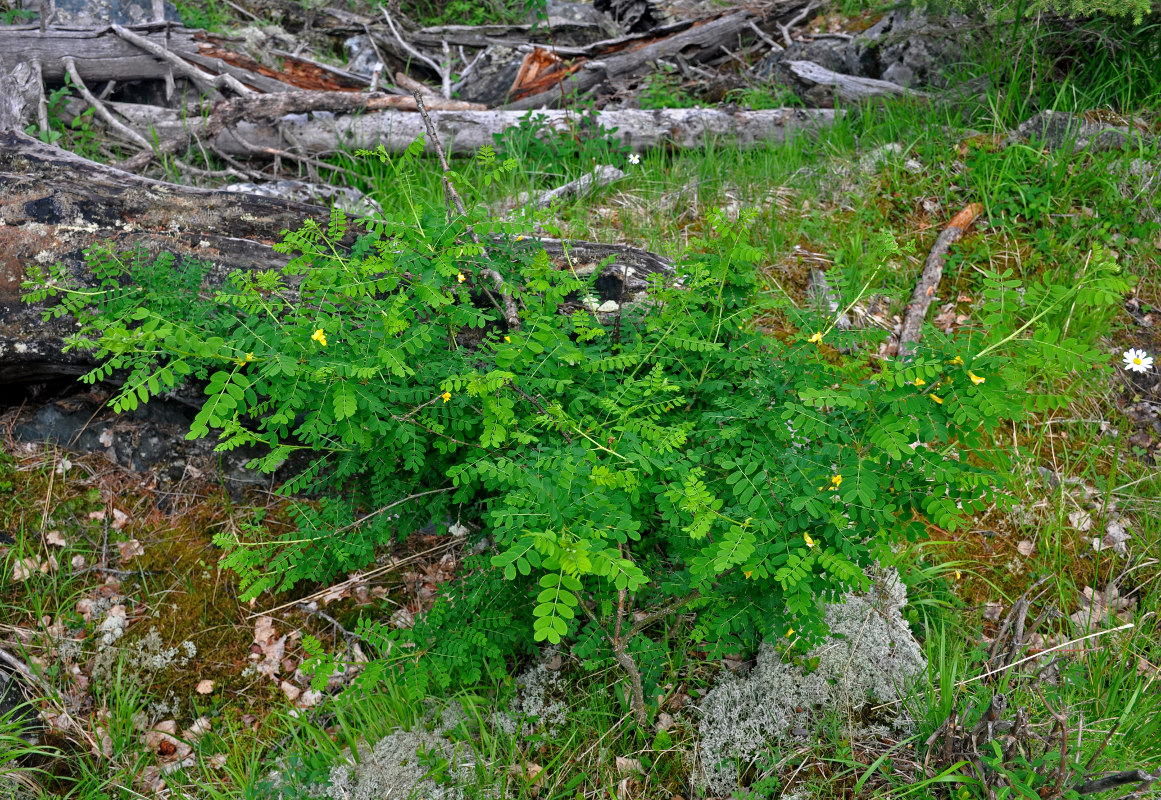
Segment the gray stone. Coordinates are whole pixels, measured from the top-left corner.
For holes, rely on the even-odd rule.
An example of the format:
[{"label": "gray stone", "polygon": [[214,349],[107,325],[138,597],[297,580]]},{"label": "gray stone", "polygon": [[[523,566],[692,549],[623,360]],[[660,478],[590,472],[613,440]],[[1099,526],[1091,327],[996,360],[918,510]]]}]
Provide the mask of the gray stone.
[{"label": "gray stone", "polygon": [[1056,150],[1071,146],[1074,153],[1088,149],[1096,152],[1121,149],[1128,147],[1145,149],[1155,143],[1157,138],[1130,126],[1088,121],[1083,115],[1049,110],[1039,113],[1023,123],[1005,139],[1004,146],[1018,143],[1033,144],[1049,150]]},{"label": "gray stone", "polygon": [[[52,24],[74,27],[97,27],[111,24],[134,25],[155,21],[152,3],[147,0],[55,0],[55,13],[52,19]],[[164,5],[164,21],[181,25],[182,21],[176,7],[168,0]],[[24,7],[34,11],[39,10],[39,2],[35,0],[25,0]]]},{"label": "gray stone", "polygon": [[347,59],[347,70],[355,74],[371,77],[375,71],[383,71],[385,68],[369,36],[360,33],[345,40],[343,46]]}]

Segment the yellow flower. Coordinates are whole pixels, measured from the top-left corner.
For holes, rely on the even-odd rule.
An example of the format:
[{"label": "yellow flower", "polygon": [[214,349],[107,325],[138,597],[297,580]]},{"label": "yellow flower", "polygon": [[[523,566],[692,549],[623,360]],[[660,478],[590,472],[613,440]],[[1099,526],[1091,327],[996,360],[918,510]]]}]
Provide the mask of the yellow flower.
[{"label": "yellow flower", "polygon": [[831,482],[834,486],[836,488],[841,485],[843,479],[841,475],[842,474],[838,474],[831,478]]},{"label": "yellow flower", "polygon": [[523,235],[519,235],[516,237],[516,241],[521,241],[525,238],[524,237]]},{"label": "yellow flower", "polygon": [[324,330],[320,328],[315,330],[311,337],[311,339],[318,342],[323,347],[327,346],[327,339]]},{"label": "yellow flower", "polygon": [[815,332],[809,339],[809,343],[816,343],[816,344],[821,342],[823,337],[821,332]]},{"label": "yellow flower", "polygon": [[445,391],[441,396],[445,404],[450,400],[452,396],[450,392]]},{"label": "yellow flower", "polygon": [[932,400],[941,405],[944,403],[943,399],[936,395],[932,394],[933,395],[929,395]]},{"label": "yellow flower", "polygon": [[921,378],[916,378],[912,383],[917,387],[922,386],[926,384],[925,380]]},{"label": "yellow flower", "polygon": [[748,579],[752,576],[752,571],[744,571],[744,574],[743,572],[745,578]]},{"label": "yellow flower", "polygon": [[511,343],[511,339],[509,336],[505,336],[503,340],[507,343]]},{"label": "yellow flower", "polygon": [[815,546],[815,542],[809,535],[809,534],[804,532],[803,536],[805,542],[809,548],[813,548]]},{"label": "yellow flower", "polygon": [[959,365],[963,365],[963,361],[961,357],[957,355],[950,363]]},{"label": "yellow flower", "polygon": [[461,271],[457,276],[457,280],[460,284],[461,283],[465,282],[466,278],[466,277]]},{"label": "yellow flower", "polygon": [[973,384],[977,385],[981,384],[985,382],[985,378],[978,376],[973,372],[969,370],[968,374]]},{"label": "yellow flower", "polygon": [[957,581],[961,579],[961,573],[959,570],[955,570],[954,574]]},{"label": "yellow flower", "polygon": [[254,361],[255,359],[254,353],[250,352],[246,354],[244,361],[247,363]]},{"label": "yellow flower", "polygon": [[791,626],[791,629],[790,627],[785,635],[785,638],[788,638],[794,634],[794,630]]}]

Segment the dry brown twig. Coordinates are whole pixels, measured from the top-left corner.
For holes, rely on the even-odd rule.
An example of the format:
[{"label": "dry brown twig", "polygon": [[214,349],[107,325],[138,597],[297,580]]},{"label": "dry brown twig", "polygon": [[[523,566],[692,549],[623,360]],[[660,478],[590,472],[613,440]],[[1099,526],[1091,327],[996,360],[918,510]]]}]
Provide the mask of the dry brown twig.
[{"label": "dry brown twig", "polygon": [[928,310],[942,279],[944,260],[951,245],[960,239],[963,234],[983,210],[983,205],[973,202],[957,213],[939,235],[931,249],[904,315],[898,341],[898,355],[903,358],[914,348],[907,346],[917,343],[921,336],[921,328]]}]

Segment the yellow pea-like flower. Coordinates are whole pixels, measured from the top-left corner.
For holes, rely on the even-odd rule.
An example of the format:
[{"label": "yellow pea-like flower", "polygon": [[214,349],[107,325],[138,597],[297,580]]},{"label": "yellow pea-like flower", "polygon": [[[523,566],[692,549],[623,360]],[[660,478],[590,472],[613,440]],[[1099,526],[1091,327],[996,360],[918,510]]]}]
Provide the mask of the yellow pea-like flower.
[{"label": "yellow pea-like flower", "polygon": [[813,548],[815,546],[815,542],[809,535],[809,534],[804,532],[803,537],[805,542],[809,548]]},{"label": "yellow pea-like flower", "polygon": [[943,399],[938,396],[934,395],[929,395],[933,401],[934,401],[938,404],[942,405],[944,401],[943,400]]},{"label": "yellow pea-like flower", "polygon": [[324,347],[328,344],[325,332],[321,328],[315,330],[311,337],[312,340],[317,341],[320,345]]},{"label": "yellow pea-like flower", "polygon": [[450,392],[445,391],[441,396],[445,404],[450,400],[452,396]]},{"label": "yellow pea-like flower", "polygon": [[921,378],[917,378],[913,381],[913,385],[917,387],[924,386],[927,382]]},{"label": "yellow pea-like flower", "polygon": [[506,343],[511,343],[511,339],[510,336],[506,336],[505,335],[504,340]]},{"label": "yellow pea-like flower", "polygon": [[969,370],[968,374],[973,384],[977,385],[981,384],[985,382],[985,378],[977,375],[973,372]]},{"label": "yellow pea-like flower", "polygon": [[745,578],[748,579],[752,576],[752,571],[744,571],[744,574],[743,572]]},{"label": "yellow pea-like flower", "polygon": [[841,485],[843,479],[840,473],[831,478],[831,482],[834,486],[836,488]]},{"label": "yellow pea-like flower", "polygon": [[821,343],[823,337],[821,332],[816,332],[809,338],[809,342],[817,344],[817,343]]},{"label": "yellow pea-like flower", "polygon": [[465,274],[461,272],[457,274],[457,280],[460,284],[461,283],[465,282],[466,278]]},{"label": "yellow pea-like flower", "polygon": [[790,627],[785,635],[785,639],[791,637],[794,633],[795,632],[793,628],[791,626],[791,629]]}]

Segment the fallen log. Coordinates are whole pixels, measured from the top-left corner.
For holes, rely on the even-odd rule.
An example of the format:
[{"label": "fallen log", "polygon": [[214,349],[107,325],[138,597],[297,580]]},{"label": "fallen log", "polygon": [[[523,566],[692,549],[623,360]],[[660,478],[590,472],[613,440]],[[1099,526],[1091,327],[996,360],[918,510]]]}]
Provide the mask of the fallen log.
[{"label": "fallen log", "polygon": [[[25,383],[83,374],[95,365],[87,352],[62,352],[65,339],[75,331],[75,324],[67,318],[42,320],[43,307],[23,304],[21,284],[31,264],[45,267],[59,263],[83,283],[93,283],[83,253],[98,243],[122,252],[141,250],[150,255],[166,252],[211,264],[207,284],[218,285],[234,270],[281,269],[289,258],[271,249],[285,230],[298,228],[307,217],[325,221],[330,211],[320,206],[253,194],[199,189],[148,179],[85,159],[14,130],[0,132],[0,383]],[[631,246],[550,240],[540,242],[557,266],[590,273],[608,256],[613,260],[596,280],[602,299],[628,297],[644,288],[651,273],[672,271],[672,263],[660,256]],[[353,232],[344,242],[353,243]]]},{"label": "fallen log", "polygon": [[[231,157],[249,158],[257,149],[295,149],[298,153],[315,155],[383,145],[388,152],[400,152],[426,131],[418,114],[390,111],[321,119],[291,116],[261,120],[241,117],[229,128],[220,127],[213,113],[205,120],[158,107],[118,103],[108,103],[136,130],[166,140],[196,136]],[[614,110],[599,111],[595,120],[604,128],[617,130],[612,135],[633,150],[639,152],[658,147],[689,149],[720,142],[748,148],[782,142],[798,133],[809,132],[833,124],[836,113],[833,109],[781,109],[750,111],[734,111],[709,108]],[[431,111],[432,117],[449,153],[472,155],[483,145],[495,146],[494,135],[517,126],[528,113],[508,110],[462,111]],[[534,112],[542,118],[546,130],[567,130],[576,120],[576,113],[558,110]],[[245,99],[245,103],[268,101],[262,97]]]},{"label": "fallen log", "polygon": [[220,37],[163,23],[149,23],[141,25],[80,29],[53,27],[42,33],[34,26],[0,26],[0,53],[28,63],[40,61],[43,79],[49,83],[64,83],[66,71],[63,59],[72,57],[78,73],[89,84],[112,81],[164,80],[170,74],[190,79],[203,88],[208,84],[225,84],[240,95],[252,90],[264,92],[283,92],[301,90],[358,90],[368,85],[368,79],[291,53],[276,53],[283,61],[282,71],[265,67],[247,56],[229,50]]},{"label": "fallen log", "polygon": [[907,88],[887,81],[847,75],[830,70],[810,61],[790,61],[785,65],[795,77],[808,84],[831,87],[836,99],[848,102],[857,102],[877,97],[898,96],[927,97],[925,93]]},{"label": "fallen log", "polygon": [[505,108],[516,110],[558,107],[564,99],[579,96],[602,83],[631,75],[651,68],[657,60],[680,55],[691,65],[722,56],[722,47],[733,49],[754,36],[748,24],[758,17],[750,11],[742,11],[710,20],[696,23],[684,30],[657,40],[631,44],[618,52],[588,60],[578,60],[564,69],[545,75],[542,80],[518,88]]},{"label": "fallen log", "polygon": [[[83,79],[91,82],[163,79],[169,69],[169,65],[136,45],[116,35],[112,28],[88,29],[51,28],[42,34],[37,26],[0,26],[0,52],[28,62],[39,59],[44,80],[51,83],[64,83],[66,71],[62,59],[72,56]],[[128,26],[127,30],[148,42],[178,55],[200,52],[192,30],[171,27],[166,23],[150,23],[144,25]]]}]

